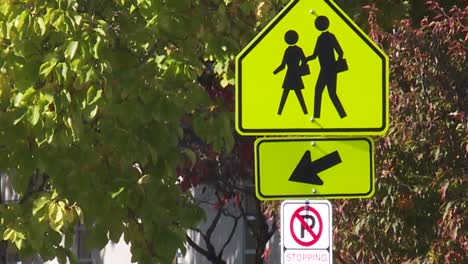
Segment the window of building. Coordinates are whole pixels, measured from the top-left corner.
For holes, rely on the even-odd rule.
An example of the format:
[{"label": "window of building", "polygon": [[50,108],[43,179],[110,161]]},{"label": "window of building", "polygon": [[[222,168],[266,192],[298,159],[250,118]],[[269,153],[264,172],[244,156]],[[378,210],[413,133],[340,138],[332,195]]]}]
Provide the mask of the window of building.
[{"label": "window of building", "polygon": [[6,263],[9,264],[15,264],[19,262],[20,262],[18,253],[16,252],[15,248],[8,244],[7,250],[6,253]]},{"label": "window of building", "polygon": [[92,256],[91,252],[86,245],[86,244],[88,233],[84,225],[78,224],[76,228],[75,239],[76,253],[80,264],[95,264],[95,262]]},{"label": "window of building", "polygon": [[4,173],[0,173],[0,194],[1,194],[0,198],[0,202],[4,203],[5,204],[14,203],[18,202],[20,198],[18,194],[14,191],[12,184],[12,180],[10,176]]}]

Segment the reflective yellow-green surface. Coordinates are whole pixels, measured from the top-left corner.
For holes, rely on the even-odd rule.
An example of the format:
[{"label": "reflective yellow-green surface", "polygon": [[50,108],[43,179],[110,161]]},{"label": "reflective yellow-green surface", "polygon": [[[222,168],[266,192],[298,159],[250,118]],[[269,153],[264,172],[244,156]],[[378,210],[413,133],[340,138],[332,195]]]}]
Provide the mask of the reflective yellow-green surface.
[{"label": "reflective yellow-green surface", "polygon": [[[374,192],[374,167],[373,162],[374,150],[372,139],[368,138],[265,138],[257,139],[255,146],[255,173],[257,198],[264,200],[270,199],[315,198],[360,198],[371,197]],[[337,150],[341,159],[340,163],[318,173],[319,178],[323,181],[323,185],[317,185],[291,181],[289,179],[291,175],[306,151],[310,151],[312,162]]]},{"label": "reflective yellow-green surface", "polygon": [[[255,134],[279,134],[283,133],[306,134],[314,133],[336,135],[343,134],[380,135],[386,132],[388,124],[388,59],[384,53],[331,1],[319,0],[295,0],[273,20],[237,57],[236,127],[239,133],[244,135]],[[347,114],[345,118],[340,117],[329,96],[327,88],[323,92],[320,117],[311,122],[314,106],[314,92],[320,69],[318,58],[309,62],[311,74],[302,76],[304,87],[302,93],[309,113],[304,115],[294,91],[290,92],[281,115],[277,114],[283,90],[282,86],[287,68],[275,75],[273,71],[281,64],[285,50],[288,46],[284,39],[285,34],[289,29],[298,32],[299,38],[296,44],[304,51],[305,56],[310,56],[314,51],[317,39],[322,32],[316,29],[314,22],[318,15],[327,17],[330,22],[328,31],[334,34],[343,51],[349,67],[347,71],[338,73],[336,93]],[[310,14],[311,8],[315,13]]]}]

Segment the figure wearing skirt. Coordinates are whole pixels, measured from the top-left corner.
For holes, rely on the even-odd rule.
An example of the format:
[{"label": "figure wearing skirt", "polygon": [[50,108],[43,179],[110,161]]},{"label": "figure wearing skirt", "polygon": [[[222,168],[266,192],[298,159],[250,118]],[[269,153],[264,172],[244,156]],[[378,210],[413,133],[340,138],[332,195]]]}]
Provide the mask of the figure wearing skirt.
[{"label": "figure wearing skirt", "polygon": [[302,93],[301,89],[304,89],[304,84],[302,80],[302,75],[308,74],[307,60],[302,49],[296,45],[299,37],[296,31],[290,30],[286,32],[284,37],[285,41],[289,46],[285,51],[281,65],[272,73],[276,74],[281,71],[287,66],[286,74],[282,85],[283,91],[278,111],[278,115],[281,115],[286,101],[289,93],[292,89],[294,91],[304,114],[308,113]]}]

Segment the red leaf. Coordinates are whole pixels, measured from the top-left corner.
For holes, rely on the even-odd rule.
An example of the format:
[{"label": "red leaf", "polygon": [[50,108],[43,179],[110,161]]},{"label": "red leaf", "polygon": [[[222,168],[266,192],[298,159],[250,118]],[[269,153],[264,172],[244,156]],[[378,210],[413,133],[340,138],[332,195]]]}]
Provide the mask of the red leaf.
[{"label": "red leaf", "polygon": [[191,182],[193,186],[197,186],[200,182],[200,177],[201,176],[197,175],[193,177],[191,181]]},{"label": "red leaf", "polygon": [[441,187],[440,191],[441,193],[441,197],[442,201],[444,201],[446,197],[446,192],[448,188],[449,184],[449,182],[447,182]]},{"label": "red leaf", "polygon": [[179,182],[180,189],[181,187],[182,192],[186,192],[190,187],[190,185],[189,181],[185,178],[184,177],[180,183]]},{"label": "red leaf", "polygon": [[238,207],[240,207],[240,195],[241,194],[237,193],[236,194],[234,197],[234,204]]},{"label": "red leaf", "polygon": [[262,255],[262,259],[265,261],[267,261],[269,257],[270,253],[271,255],[272,249],[270,248],[266,248],[268,249],[265,249]]}]

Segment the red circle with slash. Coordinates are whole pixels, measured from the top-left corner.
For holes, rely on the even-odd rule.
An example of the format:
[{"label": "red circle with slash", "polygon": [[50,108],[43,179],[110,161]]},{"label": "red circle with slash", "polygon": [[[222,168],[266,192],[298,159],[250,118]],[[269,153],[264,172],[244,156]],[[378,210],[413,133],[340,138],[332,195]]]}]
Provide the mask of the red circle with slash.
[{"label": "red circle with slash", "polygon": [[[319,240],[322,233],[323,226],[323,222],[318,211],[310,206],[303,206],[296,210],[293,214],[291,218],[290,225],[290,229],[292,236],[296,243],[302,246],[307,246],[305,247],[311,246]],[[294,228],[294,223],[297,219],[306,233],[307,232],[313,239],[309,241],[304,239],[300,239],[296,234]],[[308,215],[308,212],[312,213],[313,220],[315,221],[313,225],[318,224],[318,228],[317,232],[314,231],[312,226],[311,228],[304,218],[304,216]],[[306,212],[306,213],[301,215],[302,212]]]}]

